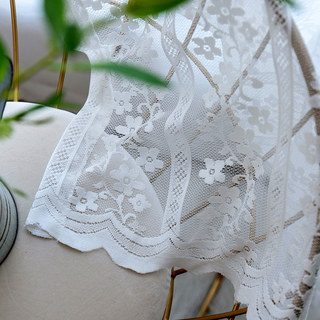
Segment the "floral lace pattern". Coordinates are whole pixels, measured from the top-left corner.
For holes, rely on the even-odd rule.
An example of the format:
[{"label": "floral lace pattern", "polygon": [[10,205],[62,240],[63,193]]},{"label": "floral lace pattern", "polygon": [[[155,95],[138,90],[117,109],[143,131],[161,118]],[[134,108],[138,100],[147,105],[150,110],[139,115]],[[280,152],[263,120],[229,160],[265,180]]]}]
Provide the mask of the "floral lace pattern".
[{"label": "floral lace pattern", "polygon": [[[319,263],[319,140],[320,126],[315,109],[311,105],[308,89],[291,42],[291,20],[285,9],[273,1],[256,1],[232,0],[199,0],[168,14],[146,20],[132,19],[121,13],[121,2],[105,0],[69,0],[70,10],[76,20],[93,27],[93,35],[81,48],[93,62],[102,58],[138,64],[163,76],[170,84],[170,90],[162,90],[114,75],[93,73],[87,102],[66,131],[50,161],[25,226],[36,235],[56,239],[83,252],[104,247],[117,264],[144,273],[174,266],[197,272],[217,271],[229,278],[235,286],[236,300],[248,305],[247,319],[304,319]],[[106,12],[116,18],[114,22],[97,30],[95,22],[104,17]]]}]

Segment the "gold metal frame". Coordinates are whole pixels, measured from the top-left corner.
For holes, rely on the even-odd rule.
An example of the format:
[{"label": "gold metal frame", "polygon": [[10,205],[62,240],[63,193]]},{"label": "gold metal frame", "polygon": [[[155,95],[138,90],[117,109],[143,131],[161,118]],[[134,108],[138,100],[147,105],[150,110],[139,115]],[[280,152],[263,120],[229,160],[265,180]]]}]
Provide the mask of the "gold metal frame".
[{"label": "gold metal frame", "polygon": [[13,50],[13,56],[14,60],[13,65],[13,81],[14,97],[14,101],[18,101],[19,97],[19,57],[18,36],[18,31],[17,20],[16,9],[15,0],[10,0],[11,19],[12,29]]},{"label": "gold metal frame", "polygon": [[[196,318],[180,319],[183,320],[214,320],[223,319],[234,320],[236,316],[246,314],[248,308],[239,309],[240,303],[236,302],[233,307],[232,311],[208,316],[204,316],[208,309],[209,305],[216,295],[223,279],[224,278],[221,274],[217,274],[207,295],[201,307],[197,317]],[[162,320],[169,320],[172,305],[174,289],[174,280],[178,275],[183,274],[187,272],[187,270],[183,269],[174,270],[172,267],[171,271],[171,275],[169,292],[167,300],[166,306]]]},{"label": "gold metal frame", "polygon": [[[13,53],[13,87],[14,95],[13,97],[14,101],[19,101],[19,54],[18,31],[18,26],[15,0],[10,0],[10,7],[11,17],[12,31]],[[55,108],[59,107],[60,100],[64,84],[66,72],[68,56],[65,52],[62,57],[62,61],[60,70],[59,79],[56,92],[56,96],[58,97],[58,101]]]},{"label": "gold metal frame", "polygon": [[[313,74],[314,68],[311,59],[305,46],[302,38],[294,22],[292,20],[292,46],[298,58],[309,92],[310,97],[316,94],[320,94],[311,85],[314,80]],[[204,316],[208,309],[209,305],[217,293],[223,279],[222,275],[218,274],[214,280],[210,289],[202,305],[197,317],[183,320],[210,320],[225,319],[234,320],[236,316],[246,314],[247,308],[240,309],[240,303],[236,302],[233,307],[232,311],[224,313],[208,316]],[[10,5],[12,28],[13,54],[13,64],[14,68],[13,75],[13,81],[14,101],[19,101],[19,57],[18,34],[18,29],[16,9],[15,0],[10,0]],[[175,270],[172,267],[171,274],[170,287],[165,310],[163,315],[162,320],[169,320],[171,310],[174,291],[174,281],[175,277],[188,271],[181,269]],[[56,95],[60,97],[63,89],[66,71],[68,57],[67,53],[64,53],[62,59],[61,66],[57,88]],[[313,115],[315,119],[317,135],[320,135],[320,109],[313,108],[311,111],[311,116]],[[58,108],[60,100],[55,107]]]},{"label": "gold metal frame", "polygon": [[202,305],[198,314],[198,317],[203,317],[207,312],[209,308],[209,306],[212,300],[213,300],[219,289],[223,279],[223,277],[222,275],[218,273],[215,278],[212,284]]}]

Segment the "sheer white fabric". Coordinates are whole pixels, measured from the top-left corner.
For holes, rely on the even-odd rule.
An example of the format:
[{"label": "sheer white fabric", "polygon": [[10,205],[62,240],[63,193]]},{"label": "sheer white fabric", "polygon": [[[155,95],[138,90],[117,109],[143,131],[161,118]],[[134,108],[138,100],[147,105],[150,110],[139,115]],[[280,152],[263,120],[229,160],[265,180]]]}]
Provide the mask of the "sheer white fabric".
[{"label": "sheer white fabric", "polygon": [[[303,61],[297,40],[297,33],[285,9],[272,1],[254,0],[209,0],[193,1],[173,13],[145,20],[131,19],[120,14],[120,2],[105,0],[70,0],[70,8],[75,19],[85,25],[91,25],[94,32],[82,48],[92,62],[104,59],[138,64],[163,76],[170,84],[169,90],[161,90],[114,75],[92,72],[89,96],[85,105],[66,131],[50,161],[25,226],[36,235],[55,239],[83,252],[104,247],[116,263],[141,273],[145,273],[175,265],[197,273],[217,271],[229,278],[235,287],[235,299],[249,305],[247,319],[305,319],[319,259],[319,160],[320,134],[318,95],[314,79],[310,85],[308,75],[300,65]],[[106,27],[96,22],[108,15],[116,17],[116,21]]]}]

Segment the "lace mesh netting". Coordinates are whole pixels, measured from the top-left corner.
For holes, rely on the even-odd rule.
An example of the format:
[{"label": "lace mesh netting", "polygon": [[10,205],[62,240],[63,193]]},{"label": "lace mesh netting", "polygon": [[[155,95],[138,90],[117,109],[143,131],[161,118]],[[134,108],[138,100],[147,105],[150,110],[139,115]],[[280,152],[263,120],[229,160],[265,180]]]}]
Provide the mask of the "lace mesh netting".
[{"label": "lace mesh netting", "polygon": [[[83,25],[91,25],[94,31],[82,48],[92,62],[105,59],[136,64],[159,74],[169,82],[171,88],[161,90],[111,74],[92,72],[89,96],[85,105],[66,130],[50,161],[25,226],[34,234],[57,240],[81,251],[88,251],[103,247],[117,264],[144,273],[173,266],[182,267],[197,273],[218,271],[231,280],[236,290],[235,299],[249,305],[247,319],[304,319],[319,260],[319,175],[320,119],[315,81],[308,82],[301,55],[301,43],[294,45],[298,32],[284,8],[272,1],[254,0],[209,0],[193,1],[174,12],[144,20],[130,18],[121,14],[119,2],[106,0],[69,0],[70,9],[74,18]],[[99,21],[107,16],[115,18],[113,23],[103,26]]]}]

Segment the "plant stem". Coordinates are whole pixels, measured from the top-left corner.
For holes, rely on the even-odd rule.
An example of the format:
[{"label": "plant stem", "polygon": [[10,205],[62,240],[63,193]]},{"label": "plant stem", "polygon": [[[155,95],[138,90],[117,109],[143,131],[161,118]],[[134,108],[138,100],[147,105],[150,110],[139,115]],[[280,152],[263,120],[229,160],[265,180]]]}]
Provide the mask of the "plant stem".
[{"label": "plant stem", "polygon": [[19,74],[19,82],[22,82],[27,80],[43,69],[51,65],[54,61],[54,59],[58,57],[58,51],[54,50],[52,50],[46,55],[34,64]]}]

